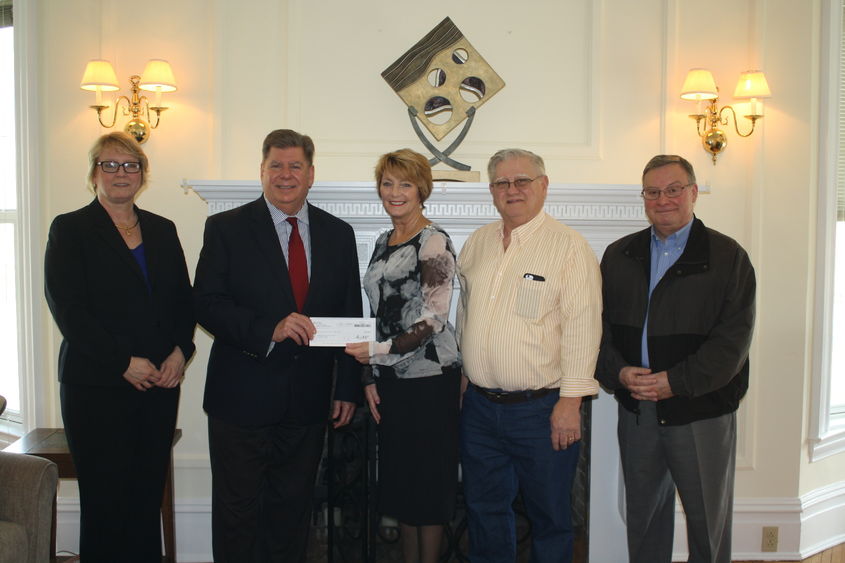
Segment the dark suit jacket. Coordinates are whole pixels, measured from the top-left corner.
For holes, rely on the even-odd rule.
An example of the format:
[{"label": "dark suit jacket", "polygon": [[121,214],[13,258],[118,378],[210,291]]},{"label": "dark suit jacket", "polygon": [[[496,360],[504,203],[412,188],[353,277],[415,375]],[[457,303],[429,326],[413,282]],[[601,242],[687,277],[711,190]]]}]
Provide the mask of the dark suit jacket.
[{"label": "dark suit jacket", "polygon": [[193,334],[195,326],[191,297],[191,288],[183,253],[173,221],[136,208],[142,230],[151,291],[147,286],[142,271],[103,207],[96,199],[80,210],[57,216],[51,225],[45,258],[45,290],[47,301],[56,322],[64,337],[59,354],[59,380],[65,383],[113,387],[130,385],[122,376],[129,364],[131,356],[145,357],[158,366],[179,345],[187,361],[194,353]]},{"label": "dark suit jacket", "polygon": [[[195,304],[200,324],[215,337],[209,360],[203,407],[208,414],[235,425],[255,427],[289,421],[299,424],[317,424],[328,419],[334,372],[336,376],[334,395],[335,400],[358,401],[360,391],[360,365],[341,349],[300,346],[289,339],[276,344],[268,356],[273,332],[278,322],[297,310],[282,249],[264,198],[260,197],[247,205],[208,217],[195,279]],[[358,260],[353,230],[348,224],[324,211],[308,204],[311,250],[311,271],[308,295],[302,313],[310,317],[361,317],[362,309]]]}]

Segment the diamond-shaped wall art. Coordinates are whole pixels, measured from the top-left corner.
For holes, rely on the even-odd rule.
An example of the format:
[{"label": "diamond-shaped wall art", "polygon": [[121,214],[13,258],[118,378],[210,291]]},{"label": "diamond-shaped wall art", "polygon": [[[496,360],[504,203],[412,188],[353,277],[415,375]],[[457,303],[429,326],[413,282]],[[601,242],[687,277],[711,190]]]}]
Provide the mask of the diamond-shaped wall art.
[{"label": "diamond-shaped wall art", "polygon": [[419,119],[437,141],[441,140],[466,118],[469,108],[481,106],[504,87],[505,83],[469,42],[448,16],[431,31],[384,71],[382,76],[408,107],[415,108]]}]

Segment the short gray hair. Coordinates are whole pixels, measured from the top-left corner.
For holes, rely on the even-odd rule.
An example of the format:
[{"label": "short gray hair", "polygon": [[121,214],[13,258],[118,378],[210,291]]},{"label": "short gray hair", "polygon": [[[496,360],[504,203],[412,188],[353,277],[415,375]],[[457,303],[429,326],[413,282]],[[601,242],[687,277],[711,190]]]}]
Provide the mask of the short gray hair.
[{"label": "short gray hair", "polygon": [[676,164],[680,165],[687,175],[689,185],[696,183],[696,179],[693,167],[689,161],[678,155],[657,155],[650,159],[643,171],[641,181],[643,184],[645,175],[652,170],[661,167],[672,164]]},{"label": "short gray hair", "polygon": [[493,182],[496,168],[502,161],[519,158],[525,158],[529,160],[536,169],[539,175],[545,175],[545,168],[543,159],[538,155],[528,150],[513,148],[499,150],[489,160],[487,169],[488,173],[489,181]]}]

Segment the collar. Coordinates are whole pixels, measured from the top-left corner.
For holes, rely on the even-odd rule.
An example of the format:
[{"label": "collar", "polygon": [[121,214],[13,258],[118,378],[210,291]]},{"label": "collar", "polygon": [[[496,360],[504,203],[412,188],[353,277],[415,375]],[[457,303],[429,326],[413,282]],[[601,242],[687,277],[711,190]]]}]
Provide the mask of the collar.
[{"label": "collar", "polygon": [[[670,271],[678,275],[682,275],[707,270],[709,266],[709,257],[710,251],[708,230],[700,219],[694,216],[693,220],[689,226],[688,239],[684,251]],[[650,253],[653,228],[649,227],[632,235],[622,250],[624,255],[641,262],[648,276],[650,271]]]},{"label": "collar", "polygon": [[[96,219],[101,225],[110,229],[114,229],[114,224],[106,209],[105,209],[95,194],[94,200],[87,206]],[[133,209],[140,223],[143,221],[143,214],[136,204],[133,203]]]},{"label": "collar", "polygon": [[299,222],[304,223],[307,227],[309,223],[308,205],[307,200],[303,205],[298,212],[292,215],[289,215],[280,210],[269,202],[266,198],[266,196],[262,196],[272,219],[274,225],[276,226],[287,221],[288,217],[293,217],[297,218]]},{"label": "collar", "polygon": [[[511,243],[516,242],[521,244],[523,242],[530,239],[530,238],[540,227],[545,222],[547,215],[542,209],[536,216],[527,222],[515,228],[511,232]],[[497,231],[500,239],[504,239],[504,221],[500,219]]]},{"label": "collar", "polygon": [[666,245],[674,247],[686,247],[693,221],[692,218],[688,223],[681,228],[664,239],[660,239],[652,225],[651,230],[651,239],[653,244],[660,245]]}]

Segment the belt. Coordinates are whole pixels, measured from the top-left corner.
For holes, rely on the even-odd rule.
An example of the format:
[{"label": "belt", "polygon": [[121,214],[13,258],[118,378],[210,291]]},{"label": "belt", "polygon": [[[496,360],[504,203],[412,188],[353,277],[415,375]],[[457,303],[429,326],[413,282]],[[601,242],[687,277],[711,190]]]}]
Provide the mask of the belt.
[{"label": "belt", "polygon": [[470,383],[471,387],[482,396],[492,402],[500,404],[514,404],[521,403],[540,398],[552,393],[559,393],[559,388],[544,388],[535,390],[515,391],[510,392],[486,389]]}]

